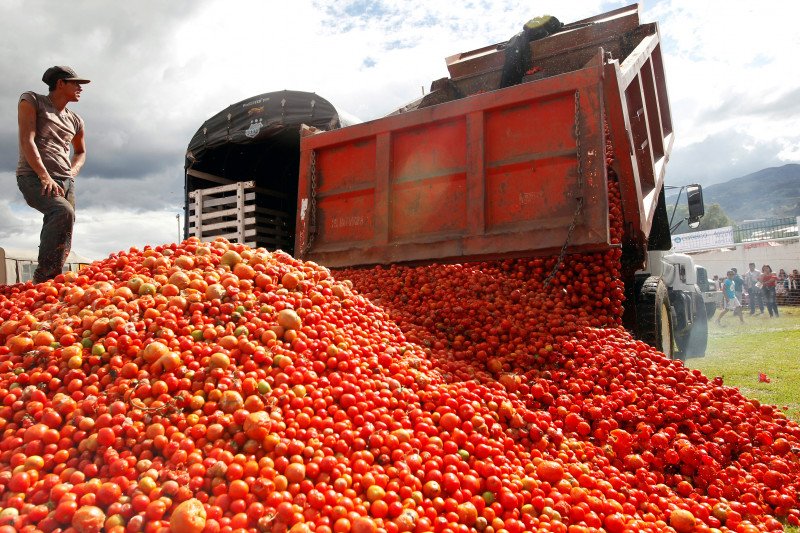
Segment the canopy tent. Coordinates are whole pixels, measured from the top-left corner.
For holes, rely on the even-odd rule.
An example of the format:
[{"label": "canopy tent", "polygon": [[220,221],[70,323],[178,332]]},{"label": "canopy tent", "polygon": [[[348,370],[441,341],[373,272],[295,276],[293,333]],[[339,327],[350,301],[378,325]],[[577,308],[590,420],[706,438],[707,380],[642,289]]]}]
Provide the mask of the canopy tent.
[{"label": "canopy tent", "polygon": [[[12,284],[24,282],[31,280],[38,264],[38,251],[32,250],[8,249],[10,248],[0,247],[0,285],[5,284]],[[73,251],[70,251],[63,268],[64,271],[77,271],[84,266],[92,263],[92,260]]]},{"label": "canopy tent", "polygon": [[198,190],[254,181],[257,188],[268,193],[259,195],[257,200],[258,208],[283,215],[280,232],[287,236],[279,245],[292,249],[299,169],[300,139],[301,126],[306,125],[322,130],[333,130],[359,121],[338,110],[327,100],[314,93],[298,91],[284,90],[254,96],[231,105],[205,121],[192,138],[187,148],[185,160],[185,235],[190,235],[191,193]]}]

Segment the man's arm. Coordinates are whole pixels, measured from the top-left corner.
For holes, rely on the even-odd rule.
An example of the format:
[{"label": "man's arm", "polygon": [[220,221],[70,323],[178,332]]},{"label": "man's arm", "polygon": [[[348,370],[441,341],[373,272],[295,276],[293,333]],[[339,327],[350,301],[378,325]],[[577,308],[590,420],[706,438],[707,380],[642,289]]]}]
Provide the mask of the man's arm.
[{"label": "man's arm", "polygon": [[28,163],[40,179],[42,186],[42,195],[64,196],[64,190],[54,181],[47,170],[44,166],[41,156],[35,143],[36,127],[36,111],[33,105],[29,102],[25,100],[20,100],[18,108],[19,141],[22,153]]},{"label": "man's arm", "polygon": [[72,177],[76,177],[80,171],[85,162],[86,156],[86,152],[84,130],[82,129],[72,138],[73,154],[71,163]]}]

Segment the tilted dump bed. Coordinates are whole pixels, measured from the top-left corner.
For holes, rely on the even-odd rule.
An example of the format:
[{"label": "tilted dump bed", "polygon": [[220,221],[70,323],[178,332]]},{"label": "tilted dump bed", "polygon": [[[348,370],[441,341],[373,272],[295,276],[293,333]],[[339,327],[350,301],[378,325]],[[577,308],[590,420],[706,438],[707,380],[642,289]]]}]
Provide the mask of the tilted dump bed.
[{"label": "tilted dump bed", "polygon": [[[451,69],[452,85],[461,84],[460,98],[443,102],[331,132],[304,131],[301,150],[295,255],[333,267],[427,261],[456,261],[550,253],[561,248],[574,224],[569,240],[570,251],[603,249],[609,246],[605,153],[606,123],[613,142],[623,201],[626,245],[644,253],[663,183],[664,167],[673,139],[657,25],[639,23],[639,7],[633,6],[566,26],[562,32],[531,43],[533,67],[519,85],[485,91],[477,87],[496,86],[497,59],[492,52],[462,55],[461,71]],[[475,59],[470,71],[465,65],[467,56]]]}]

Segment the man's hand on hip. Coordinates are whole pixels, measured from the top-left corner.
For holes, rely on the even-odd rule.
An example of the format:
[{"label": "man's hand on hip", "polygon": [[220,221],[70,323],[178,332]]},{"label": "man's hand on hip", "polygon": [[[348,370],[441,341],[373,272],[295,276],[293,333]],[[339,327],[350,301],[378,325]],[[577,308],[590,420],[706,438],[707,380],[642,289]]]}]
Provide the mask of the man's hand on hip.
[{"label": "man's hand on hip", "polygon": [[45,179],[41,179],[42,192],[42,196],[64,196],[64,189],[49,176],[48,175]]}]

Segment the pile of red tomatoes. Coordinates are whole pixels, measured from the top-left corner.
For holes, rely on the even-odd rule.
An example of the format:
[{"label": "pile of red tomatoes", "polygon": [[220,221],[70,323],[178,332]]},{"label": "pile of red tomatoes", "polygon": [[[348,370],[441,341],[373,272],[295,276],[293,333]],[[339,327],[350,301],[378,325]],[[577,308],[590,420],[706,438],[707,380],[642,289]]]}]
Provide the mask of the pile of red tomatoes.
[{"label": "pile of red tomatoes", "polygon": [[[445,391],[475,385],[515,447],[514,457],[557,462],[566,473],[553,484],[537,470],[533,477],[544,484],[524,495],[523,504],[533,505],[533,519],[523,515],[522,530],[569,531],[697,531],[782,531],[782,523],[800,524],[800,427],[779,410],[742,396],[737,390],[668,359],[621,328],[623,296],[618,248],[602,253],[567,256],[560,265],[557,258],[416,267],[397,266],[346,270],[336,274],[351,280],[356,288],[386,311],[410,341],[421,346],[445,383]],[[609,183],[611,242],[620,240],[619,190],[613,179]]]},{"label": "pile of red tomatoes", "polygon": [[[4,287],[0,295],[0,531],[149,531],[398,532],[402,531],[495,532],[774,531],[800,523],[800,427],[775,408],[757,403],[635,340],[619,326],[623,300],[618,251],[553,258],[442,266],[374,268],[333,273],[315,263],[219,240],[208,244],[192,238],[182,243],[117,253],[77,273],[63,274],[51,282]],[[618,217],[618,196],[611,182],[611,218]]]}]

